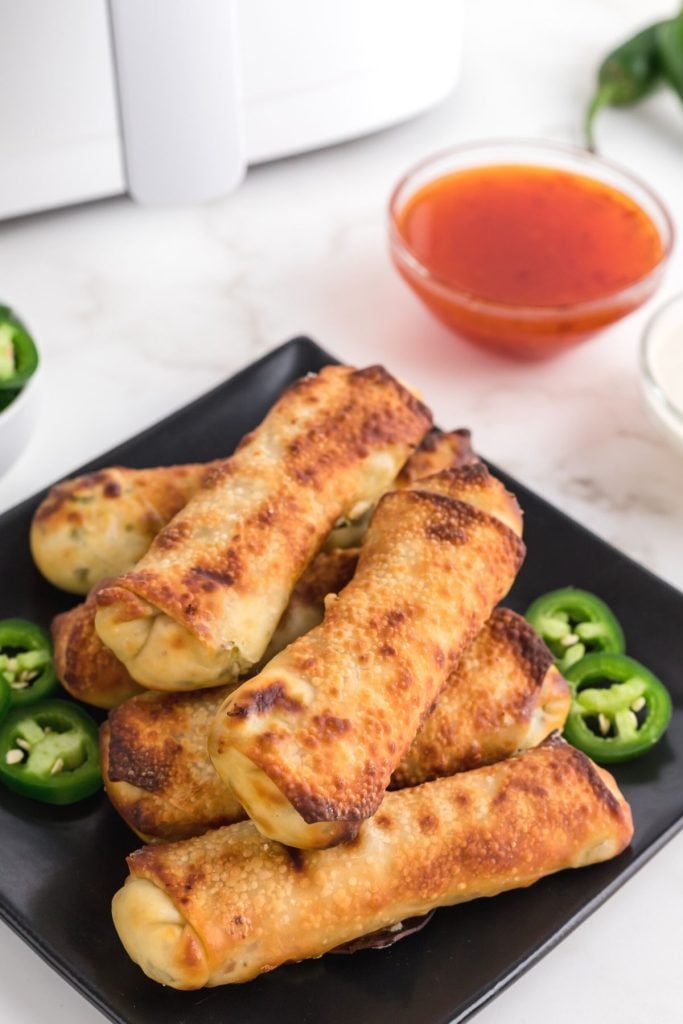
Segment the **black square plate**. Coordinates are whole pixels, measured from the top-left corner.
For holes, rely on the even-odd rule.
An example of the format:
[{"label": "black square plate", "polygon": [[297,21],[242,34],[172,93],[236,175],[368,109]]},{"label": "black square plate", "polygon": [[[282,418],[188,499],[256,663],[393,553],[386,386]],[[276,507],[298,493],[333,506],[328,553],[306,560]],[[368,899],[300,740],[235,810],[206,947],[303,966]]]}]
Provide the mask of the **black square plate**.
[{"label": "black square plate", "polygon": [[[443,1024],[464,1019],[543,955],[613,892],[679,828],[683,820],[683,683],[679,677],[683,659],[683,596],[512,480],[507,480],[525,510],[528,559],[507,603],[521,611],[538,594],[569,583],[595,591],[611,605],[624,626],[631,654],[648,665],[670,686],[676,708],[666,739],[647,756],[616,771],[617,779],[633,808],[636,828],[633,846],[611,863],[549,877],[530,889],[439,911],[426,929],[388,950],[329,957],[285,967],[245,985],[188,993],[165,989],[146,979],[125,955],[111,924],[110,899],[127,875],[123,857],[139,844],[100,795],[70,809],[53,809],[0,791],[0,914],[45,959],[114,1022],[128,1024],[220,1024],[227,1022],[345,1024],[350,1020],[380,1024]],[[287,343],[198,400],[83,469],[88,470],[116,463],[137,467],[212,459],[230,451],[244,433],[258,423],[284,387],[297,377],[334,360],[312,342],[302,338]],[[30,518],[41,494],[0,517],[0,618],[19,614],[47,626],[52,616],[75,602],[44,582],[32,565],[27,542]],[[457,408],[448,427],[460,426]]]}]

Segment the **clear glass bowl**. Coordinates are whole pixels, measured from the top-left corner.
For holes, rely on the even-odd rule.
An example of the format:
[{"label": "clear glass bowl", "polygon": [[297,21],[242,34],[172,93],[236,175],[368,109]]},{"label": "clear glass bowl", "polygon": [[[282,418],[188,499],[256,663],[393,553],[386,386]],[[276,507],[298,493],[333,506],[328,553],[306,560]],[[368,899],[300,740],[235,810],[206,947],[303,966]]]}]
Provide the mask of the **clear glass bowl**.
[{"label": "clear glass bowl", "polygon": [[679,294],[661,307],[649,321],[643,335],[640,352],[640,367],[641,381],[646,402],[654,420],[666,437],[675,442],[683,452],[683,294]]},{"label": "clear glass bowl", "polygon": [[[428,308],[448,327],[476,344],[521,358],[544,358],[586,339],[636,309],[652,296],[659,284],[673,244],[674,230],[670,215],[662,202],[651,189],[628,171],[583,149],[546,141],[502,140],[462,145],[440,153],[422,161],[410,170],[395,187],[389,202],[389,233],[392,258],[400,273]],[[596,299],[562,305],[514,305],[496,302],[462,290],[434,274],[411,249],[400,229],[400,213],[411,197],[427,184],[455,172],[488,165],[516,165],[553,168],[592,178],[620,191],[637,203],[653,222],[661,238],[662,258],[648,273],[620,290]]]}]

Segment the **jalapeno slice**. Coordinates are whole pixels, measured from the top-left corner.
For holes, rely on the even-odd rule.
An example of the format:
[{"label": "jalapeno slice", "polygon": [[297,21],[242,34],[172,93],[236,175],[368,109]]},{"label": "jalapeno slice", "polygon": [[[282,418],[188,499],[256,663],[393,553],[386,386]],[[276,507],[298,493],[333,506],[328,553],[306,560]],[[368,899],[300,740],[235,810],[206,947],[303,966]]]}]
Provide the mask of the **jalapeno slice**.
[{"label": "jalapeno slice", "polygon": [[7,787],[20,794],[47,803],[58,805],[71,804],[96,792],[102,786],[97,725],[86,712],[76,705],[64,700],[44,700],[28,707],[13,708],[0,726],[0,778]]},{"label": "jalapeno slice", "polygon": [[50,695],[57,690],[59,684],[54,670],[52,642],[48,633],[40,627],[26,620],[18,618],[0,620],[0,678],[9,686],[12,705],[26,705]]},{"label": "jalapeno slice", "polygon": [[37,368],[39,359],[35,343],[23,324],[8,306],[0,305],[0,394],[4,391],[14,391],[24,385]]},{"label": "jalapeno slice", "polygon": [[667,689],[653,673],[637,661],[624,655],[609,653],[595,653],[586,656],[567,671],[566,676],[572,690],[573,700],[564,731],[567,740],[599,763],[608,764],[631,760],[650,750],[663,735],[671,719],[672,703]]},{"label": "jalapeno slice", "polygon": [[538,598],[530,605],[525,614],[526,619],[547,645],[555,657],[558,669],[564,674],[588,653],[605,652],[622,654],[625,650],[624,634],[619,622],[604,601],[590,592],[572,587],[565,587],[548,593]]}]

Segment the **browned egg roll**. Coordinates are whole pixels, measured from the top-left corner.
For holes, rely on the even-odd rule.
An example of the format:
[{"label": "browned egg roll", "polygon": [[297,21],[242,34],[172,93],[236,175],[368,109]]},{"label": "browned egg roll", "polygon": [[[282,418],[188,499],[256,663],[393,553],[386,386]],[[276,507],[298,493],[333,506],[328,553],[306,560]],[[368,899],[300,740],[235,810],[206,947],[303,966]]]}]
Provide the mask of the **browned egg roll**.
[{"label": "browned egg roll", "polygon": [[[106,710],[115,708],[130,697],[145,691],[131,677],[126,668],[104,644],[95,631],[96,597],[98,590],[107,585],[108,581],[102,581],[93,590],[85,602],[56,617],[51,627],[54,644],[54,661],[56,674],[64,687],[75,698]],[[354,573],[358,553],[354,548],[320,553],[307,568],[297,584],[269,645],[266,656],[271,657],[304,632],[320,622],[323,616],[325,596],[344,587]]]},{"label": "browned egg roll", "polygon": [[[52,488],[35,513],[31,528],[31,548],[36,566],[51,583],[69,592],[84,594],[104,578],[119,576],[130,570],[148,549],[154,537],[187,502],[214,463],[151,468],[142,470],[112,467],[59,483]],[[427,434],[419,448],[406,463],[393,486],[401,486],[450,466],[454,467],[477,459],[471,448],[469,431],[462,429],[447,433],[434,429]],[[326,547],[352,547],[360,544],[369,516],[369,510],[354,520],[346,520],[330,533]]]},{"label": "browned egg roll", "polygon": [[142,849],[128,858],[130,877],[113,899],[113,922],[129,956],[154,980],[183,990],[246,981],[287,962],[319,956],[339,945],[433,909],[528,886],[547,874],[600,862],[618,855],[632,837],[632,815],[612,776],[557,738],[507,761],[387,795],[376,817],[363,823],[354,841],[323,851],[295,851],[263,837],[251,822],[242,822],[187,841]]},{"label": "browned egg roll", "polygon": [[229,686],[186,693],[163,693],[147,691],[116,708],[99,730],[102,772],[107,793],[113,805],[129,826],[145,842],[176,840],[198,835],[209,829],[243,820],[247,815],[229,787],[218,777],[208,755],[207,746],[208,731],[219,705],[230,690]]},{"label": "browned egg roll", "polygon": [[53,486],[34,514],[30,534],[30,546],[36,566],[51,583],[69,592],[84,594],[105,577],[116,577],[130,569],[143,555],[159,531],[187,502],[213,464],[191,464],[140,470],[112,466]]},{"label": "browned egg roll", "polygon": [[[570,704],[569,688],[552,663],[552,655],[524,619],[507,609],[497,609],[466,652],[393,776],[391,786],[396,789],[493,762],[540,743],[549,733],[563,727]],[[213,769],[206,749],[209,724],[227,693],[225,687],[183,695],[148,693],[127,702],[110,715],[101,732],[102,770],[110,800],[127,823],[144,841],[173,840],[201,834],[210,828],[240,820],[246,815],[230,789]]]},{"label": "browned egg roll", "polygon": [[554,665],[552,654],[523,617],[508,609],[498,607],[465,652],[456,671],[451,675],[434,708],[424,721],[411,746],[392,776],[391,788],[402,788],[503,760],[516,752],[538,745],[552,732],[563,728],[571,703],[569,686]]},{"label": "browned egg roll", "polygon": [[395,770],[466,647],[511,585],[522,561],[521,517],[516,501],[481,463],[420,480],[418,489],[393,492],[382,497],[370,523],[354,577],[338,598],[328,599],[324,622],[274,657],[258,676],[241,685],[222,705],[210,733],[209,750],[214,765],[264,834],[296,847],[323,847],[349,837],[358,822],[374,813]]},{"label": "browned egg roll", "polygon": [[387,489],[430,426],[431,413],[380,366],[360,370],[332,365],[293,384],[272,408],[260,426],[243,440],[234,455],[214,468],[182,511],[160,532],[135,569],[98,594],[97,632],[140,684],[153,689],[191,689],[233,681],[262,658],[296,582],[339,517],[368,502],[373,503]]}]

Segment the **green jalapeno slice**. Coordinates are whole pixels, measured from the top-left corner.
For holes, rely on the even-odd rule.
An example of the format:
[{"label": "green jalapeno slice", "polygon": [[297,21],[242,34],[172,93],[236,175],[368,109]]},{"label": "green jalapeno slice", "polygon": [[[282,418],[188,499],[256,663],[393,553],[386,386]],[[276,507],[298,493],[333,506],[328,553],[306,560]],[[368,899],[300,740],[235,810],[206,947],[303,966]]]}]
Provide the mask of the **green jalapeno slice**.
[{"label": "green jalapeno slice", "polygon": [[18,618],[0,620],[0,679],[9,686],[12,705],[25,705],[47,696],[56,691],[59,685],[54,669],[52,644],[49,634],[40,627],[26,620]]},{"label": "green jalapeno slice", "polygon": [[588,653],[599,651],[622,654],[625,649],[624,634],[619,622],[604,601],[590,592],[572,587],[566,587],[548,593],[538,598],[530,605],[525,614],[526,619],[553,653],[558,669],[564,674]]},{"label": "green jalapeno slice", "polygon": [[0,393],[7,391],[13,392],[16,397],[16,391],[24,385],[37,368],[39,359],[35,343],[23,324],[8,306],[0,305]]},{"label": "green jalapeno slice", "polygon": [[62,805],[73,803],[94,793],[102,786],[97,725],[89,715],[75,704],[62,700],[45,700],[29,706],[13,708],[0,726],[0,780],[13,791],[49,804]]},{"label": "green jalapeno slice", "polygon": [[607,764],[631,760],[643,754],[653,747],[663,735],[671,719],[672,705],[669,693],[660,680],[639,662],[622,654],[595,653],[586,656],[569,669],[566,676],[572,690],[573,698],[564,733],[566,739],[597,762]]}]

